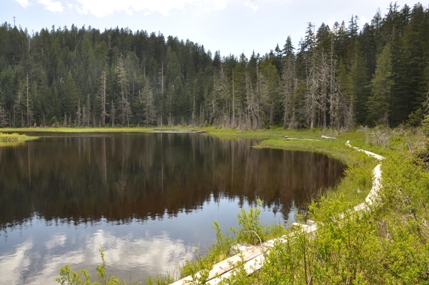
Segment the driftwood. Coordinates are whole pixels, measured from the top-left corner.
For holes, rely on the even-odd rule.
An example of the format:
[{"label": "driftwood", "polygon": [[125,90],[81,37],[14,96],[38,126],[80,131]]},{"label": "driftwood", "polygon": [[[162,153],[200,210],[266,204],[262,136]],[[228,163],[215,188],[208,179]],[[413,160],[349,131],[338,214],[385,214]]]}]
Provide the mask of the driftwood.
[{"label": "driftwood", "polygon": [[333,137],[322,135],[321,138],[326,139],[335,139],[337,138]]},{"label": "driftwood", "polygon": [[286,136],[284,138],[285,140],[302,141],[319,141],[321,140],[313,139],[306,139],[294,138],[290,138]]},{"label": "driftwood", "polygon": [[183,134],[200,133],[206,133],[206,130],[196,130],[190,129],[192,130],[182,129],[155,129],[150,133],[160,133]]}]

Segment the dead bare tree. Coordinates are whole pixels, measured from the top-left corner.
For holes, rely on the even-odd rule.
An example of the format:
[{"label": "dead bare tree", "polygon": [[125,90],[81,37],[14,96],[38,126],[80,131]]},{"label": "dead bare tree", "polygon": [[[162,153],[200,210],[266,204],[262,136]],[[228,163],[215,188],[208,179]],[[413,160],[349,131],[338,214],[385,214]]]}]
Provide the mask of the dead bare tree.
[{"label": "dead bare tree", "polygon": [[105,124],[105,120],[107,115],[106,108],[106,100],[107,96],[106,81],[107,81],[106,77],[106,73],[104,70],[100,78],[101,83],[99,89],[99,93],[98,97],[100,102],[101,108],[101,123],[103,127]]},{"label": "dead bare tree", "polygon": [[261,103],[254,90],[252,84],[251,79],[247,71],[245,75],[246,93],[246,111],[244,114],[245,117],[244,122],[244,128],[251,129],[257,129],[262,126],[260,110],[260,105]]},{"label": "dead bare tree", "polygon": [[292,54],[291,56],[287,56],[283,66],[282,82],[283,92],[283,105],[284,109],[283,124],[283,128],[287,128],[288,125],[290,125],[291,118],[294,117],[293,110],[292,98],[296,89],[296,80],[297,82],[296,73],[296,69],[295,60]]},{"label": "dead bare tree", "polygon": [[327,106],[328,100],[328,88],[330,81],[330,66],[327,60],[327,56],[326,55],[323,51],[320,55],[319,70],[320,92],[319,99],[320,121],[321,127],[325,129],[327,126],[327,114],[328,104]]},{"label": "dead bare tree", "polygon": [[32,116],[32,112],[30,106],[29,89],[29,77],[27,72],[26,81],[26,110],[27,122],[27,126],[30,126],[31,124]]},{"label": "dead bare tree", "polygon": [[317,118],[316,114],[319,106],[318,98],[319,92],[319,79],[320,75],[318,67],[316,63],[316,53],[313,49],[312,53],[308,76],[306,79],[307,91],[305,95],[305,113],[310,129],[312,129],[315,127]]}]

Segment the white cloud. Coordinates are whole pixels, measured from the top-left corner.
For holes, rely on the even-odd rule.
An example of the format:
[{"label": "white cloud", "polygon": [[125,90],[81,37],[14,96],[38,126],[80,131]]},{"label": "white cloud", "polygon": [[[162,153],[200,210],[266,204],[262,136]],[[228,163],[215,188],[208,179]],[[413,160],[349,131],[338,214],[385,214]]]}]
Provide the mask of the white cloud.
[{"label": "white cloud", "polygon": [[107,16],[117,12],[123,11],[129,14],[140,11],[151,12],[158,12],[164,16],[169,16],[172,10],[183,10],[188,5],[192,5],[200,7],[207,11],[215,11],[224,9],[228,3],[235,0],[222,0],[218,1],[212,0],[166,0],[162,1],[142,0],[123,0],[119,1],[115,0],[77,0],[80,5],[75,6],[77,11],[82,14],[86,14],[90,13],[99,18]]},{"label": "white cloud", "polygon": [[[107,231],[99,230],[93,233],[80,235],[78,240],[68,239],[64,233],[53,234],[44,244],[46,249],[39,247],[37,242],[30,238],[12,248],[7,252],[0,255],[0,273],[1,279],[0,284],[25,284],[29,285],[46,284],[54,284],[53,280],[59,276],[59,269],[67,263],[74,269],[81,267],[87,268],[91,271],[101,262],[99,248],[105,248],[105,257],[109,265],[113,265],[116,271],[111,274],[125,277],[131,271],[143,271],[143,276],[157,272],[168,272],[173,273],[184,261],[193,259],[195,248],[187,245],[180,239],[172,239],[166,233],[156,236],[135,237],[131,234],[119,237]],[[38,268],[36,272],[31,272],[34,268]],[[138,277],[141,273],[135,273]]]},{"label": "white cloud", "polygon": [[51,239],[45,243],[46,248],[49,250],[55,247],[60,246],[64,246],[65,243],[67,238],[65,234],[64,233],[62,234],[57,234],[53,235]]},{"label": "white cloud", "polygon": [[26,8],[29,4],[28,0],[14,0],[23,7]]},{"label": "white cloud", "polygon": [[61,3],[62,2],[51,0],[37,0],[37,3],[44,5],[44,8],[49,11],[54,12],[62,12],[64,8]]},{"label": "white cloud", "polygon": [[22,270],[30,265],[31,261],[28,252],[32,249],[34,245],[32,240],[28,238],[24,243],[17,245],[13,253],[9,255],[4,255],[0,257],[0,272],[1,280],[2,284],[18,284],[22,283],[20,279],[20,275]]},{"label": "white cloud", "polygon": [[[99,230],[94,233],[89,235],[83,235],[79,240],[80,246],[71,250],[66,247],[62,247],[61,251],[48,251],[42,258],[43,262],[43,266],[40,270],[40,274],[35,275],[25,282],[23,282],[20,270],[23,264],[24,253],[36,255],[36,252],[30,252],[31,248],[28,244],[24,249],[22,244],[16,250],[20,257],[8,258],[3,262],[0,258],[0,273],[5,273],[0,276],[6,276],[10,275],[7,280],[12,281],[4,284],[21,284],[25,283],[29,285],[44,284],[51,284],[53,280],[57,277],[59,268],[65,264],[69,264],[74,269],[81,267],[88,268],[91,272],[101,261],[99,248],[105,248],[105,258],[109,265],[113,265],[116,271],[114,275],[123,276],[130,272],[130,268],[148,273],[159,272],[167,272],[174,273],[178,266],[182,264],[186,260],[191,260],[194,256],[194,252],[195,248],[185,245],[183,241],[171,238],[166,234],[159,236],[147,236],[143,238],[134,238],[131,234],[124,237],[118,237],[109,232],[103,230]],[[62,235],[55,235],[46,245],[61,244],[63,239]],[[15,274],[8,274],[11,270]],[[30,260],[28,257],[27,264]]]},{"label": "white cloud", "polygon": [[201,4],[206,12],[223,10],[224,9],[227,7],[228,2],[234,2],[230,0],[204,0]]},{"label": "white cloud", "polygon": [[363,16],[359,19],[360,23],[360,28],[361,28],[367,23],[369,23],[368,19],[364,16]]},{"label": "white cloud", "polygon": [[[100,230],[93,235],[91,239],[87,240],[87,252],[92,253],[86,259],[91,259],[94,264],[99,263],[99,257],[98,248],[105,248],[105,255],[110,264],[116,264],[118,269],[126,269],[127,266],[133,266],[143,268],[149,272],[154,272],[160,269],[164,272],[173,272],[182,263],[186,260],[191,260],[194,256],[194,248],[184,245],[183,241],[179,240],[173,240],[166,234],[144,239],[136,239],[131,235],[121,238],[119,238],[106,231]],[[125,259],[128,262],[124,263]]]},{"label": "white cloud", "polygon": [[259,9],[258,5],[253,3],[245,2],[244,4],[245,6],[250,8],[251,9],[255,12]]}]

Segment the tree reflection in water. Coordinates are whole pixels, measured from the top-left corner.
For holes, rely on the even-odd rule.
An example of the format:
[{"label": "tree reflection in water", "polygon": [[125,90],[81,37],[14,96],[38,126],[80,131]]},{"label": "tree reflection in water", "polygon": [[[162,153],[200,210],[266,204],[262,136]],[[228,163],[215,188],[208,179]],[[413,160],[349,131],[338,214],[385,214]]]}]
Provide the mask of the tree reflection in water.
[{"label": "tree reflection in water", "polygon": [[[19,260],[19,252],[34,252],[36,245],[43,242],[45,250],[38,250],[39,259],[34,257],[29,264],[44,264],[43,269],[32,268],[19,274],[18,283],[32,283],[22,276],[33,276],[41,270],[48,270],[56,258],[60,261],[85,259],[72,254],[73,249],[84,255],[92,254],[101,246],[111,248],[111,263],[117,263],[114,253],[125,258],[126,248],[119,243],[142,244],[156,236],[166,244],[182,244],[182,250],[173,250],[168,254],[178,256],[173,262],[188,258],[193,246],[202,246],[196,240],[202,240],[205,247],[215,235],[200,232],[198,237],[191,236],[193,231],[188,229],[186,234],[179,232],[186,229],[186,223],[206,225],[209,232],[213,219],[223,219],[218,215],[231,215],[228,219],[235,220],[240,207],[255,204],[258,198],[262,200],[265,212],[281,213],[282,217],[288,218],[291,205],[301,206],[307,203],[320,189],[333,186],[343,174],[344,165],[321,154],[251,148],[258,142],[254,140],[226,140],[193,134],[74,134],[69,135],[45,134],[41,139],[13,148],[0,148],[0,228],[5,241],[0,243],[0,268],[16,267],[10,270],[17,270],[26,260]],[[152,273],[165,271],[165,259],[159,261],[161,267],[157,269],[140,269]],[[16,235],[17,228],[21,233],[21,241],[7,239]],[[105,242],[92,243],[87,240],[97,240],[101,232]],[[62,253],[52,258],[52,250],[62,248]],[[99,225],[116,225],[108,231]],[[36,231],[47,231],[43,237],[37,237]],[[136,225],[145,225],[147,232],[142,232]],[[79,238],[83,241],[80,247],[73,246]],[[94,253],[94,263],[98,264],[98,254]],[[113,236],[118,238],[116,247]],[[74,231],[67,230],[72,225]],[[64,230],[68,235],[64,239]],[[74,242],[69,236],[75,236]],[[109,250],[105,255],[109,259]],[[56,228],[48,227],[56,224]]]}]

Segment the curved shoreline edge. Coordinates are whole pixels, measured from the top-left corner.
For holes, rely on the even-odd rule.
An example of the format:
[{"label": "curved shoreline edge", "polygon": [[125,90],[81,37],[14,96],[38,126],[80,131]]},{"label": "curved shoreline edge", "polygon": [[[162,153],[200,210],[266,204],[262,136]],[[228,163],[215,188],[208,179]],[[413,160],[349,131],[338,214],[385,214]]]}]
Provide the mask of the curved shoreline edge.
[{"label": "curved shoreline edge", "polygon": [[[262,268],[267,254],[268,254],[270,249],[277,243],[285,243],[294,238],[294,233],[292,232],[291,234],[285,235],[279,238],[273,239],[265,242],[260,245],[247,247],[242,247],[242,249],[239,253],[224,260],[214,265],[212,269],[209,272],[206,284],[214,285],[218,284],[235,273],[237,265],[241,263],[248,276]],[[375,206],[380,199],[379,192],[382,187],[382,180],[381,161],[385,158],[378,154],[352,146],[348,140],[345,145],[354,149],[378,160],[379,162],[373,170],[372,187],[364,202],[354,207],[348,214],[354,214],[363,211],[370,211],[371,207]],[[299,228],[306,234],[313,234],[317,229],[317,224],[311,220],[307,220],[306,224],[295,223],[292,225]],[[198,273],[193,276],[187,276],[170,284],[171,285],[183,285],[191,283],[201,277],[201,273]],[[345,213],[341,213],[339,216],[341,220],[345,218]]]}]

